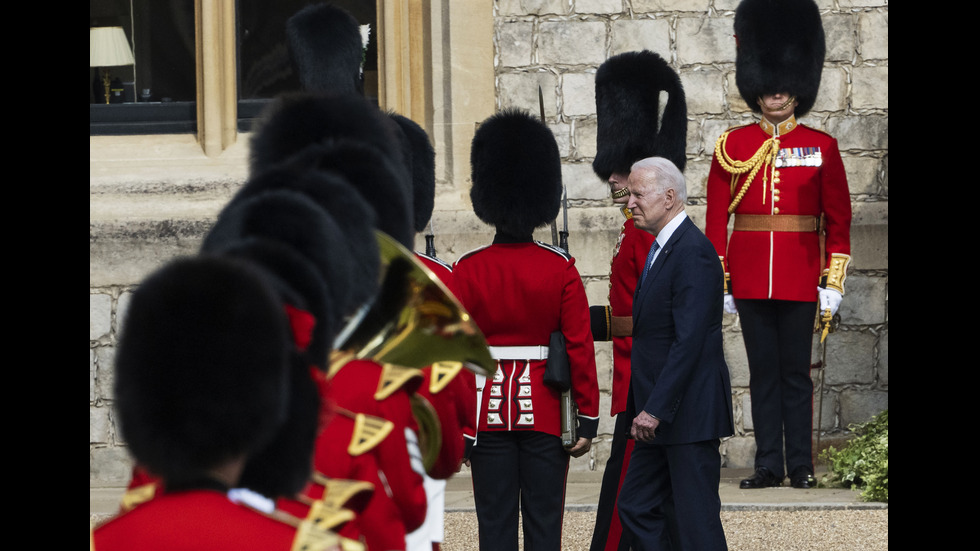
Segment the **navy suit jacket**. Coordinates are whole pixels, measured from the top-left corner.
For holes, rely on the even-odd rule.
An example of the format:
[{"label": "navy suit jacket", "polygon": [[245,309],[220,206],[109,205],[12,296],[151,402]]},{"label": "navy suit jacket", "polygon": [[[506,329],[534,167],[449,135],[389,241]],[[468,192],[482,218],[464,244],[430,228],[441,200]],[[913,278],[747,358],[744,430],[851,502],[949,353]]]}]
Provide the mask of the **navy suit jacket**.
[{"label": "navy suit jacket", "polygon": [[723,353],[722,332],[723,292],[723,271],[714,247],[690,218],[685,218],[660,251],[645,281],[636,288],[633,303],[633,343],[631,357],[632,372],[631,385],[636,412],[645,411],[661,420],[653,444],[684,444],[729,436],[734,434],[730,377]]}]

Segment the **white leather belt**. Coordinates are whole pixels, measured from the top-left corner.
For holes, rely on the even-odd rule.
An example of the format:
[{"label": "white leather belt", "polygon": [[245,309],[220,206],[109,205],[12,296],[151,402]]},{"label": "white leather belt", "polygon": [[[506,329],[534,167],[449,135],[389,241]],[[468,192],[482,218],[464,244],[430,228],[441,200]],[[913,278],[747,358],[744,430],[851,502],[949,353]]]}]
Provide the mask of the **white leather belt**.
[{"label": "white leather belt", "polygon": [[539,345],[535,346],[488,346],[492,358],[496,360],[503,360],[507,359],[514,360],[520,359],[525,360],[543,360],[548,358],[548,346]]}]

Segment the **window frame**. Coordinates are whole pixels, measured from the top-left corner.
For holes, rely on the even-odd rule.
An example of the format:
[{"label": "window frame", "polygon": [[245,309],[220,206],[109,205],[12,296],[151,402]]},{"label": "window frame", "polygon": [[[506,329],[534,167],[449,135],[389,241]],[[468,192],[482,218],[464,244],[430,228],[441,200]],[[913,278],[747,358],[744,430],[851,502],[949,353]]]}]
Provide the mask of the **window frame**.
[{"label": "window frame", "polygon": [[[90,136],[193,133],[207,156],[217,155],[236,142],[238,133],[248,133],[262,109],[271,99],[239,100],[237,92],[237,55],[236,0],[195,0],[195,50],[197,87],[195,101],[146,104],[91,104],[90,109]],[[432,118],[430,44],[431,0],[377,0],[378,28],[375,36],[378,41],[378,104],[381,109],[397,111],[428,129]],[[187,117],[188,111],[193,111],[193,117]]]}]

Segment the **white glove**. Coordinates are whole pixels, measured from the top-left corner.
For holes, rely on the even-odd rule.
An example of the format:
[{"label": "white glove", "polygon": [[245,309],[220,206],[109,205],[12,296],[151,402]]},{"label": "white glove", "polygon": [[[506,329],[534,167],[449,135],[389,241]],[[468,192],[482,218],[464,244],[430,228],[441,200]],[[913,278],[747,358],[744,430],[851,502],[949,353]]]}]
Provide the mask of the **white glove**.
[{"label": "white glove", "polygon": [[842,300],[842,295],[839,291],[832,289],[827,289],[818,287],[820,313],[822,314],[825,310],[829,308],[832,316],[836,314]]},{"label": "white glove", "polygon": [[737,312],[733,296],[727,293],[724,296],[724,312],[729,314],[733,314],[737,313]]}]

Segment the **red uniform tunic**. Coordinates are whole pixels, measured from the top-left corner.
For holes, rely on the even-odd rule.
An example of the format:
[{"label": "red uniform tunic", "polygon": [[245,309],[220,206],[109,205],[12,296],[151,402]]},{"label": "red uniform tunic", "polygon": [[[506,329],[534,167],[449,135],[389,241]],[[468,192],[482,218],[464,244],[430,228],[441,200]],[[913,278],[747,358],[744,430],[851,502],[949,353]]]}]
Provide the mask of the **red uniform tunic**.
[{"label": "red uniform tunic", "polygon": [[[632,316],[632,305],[635,288],[643,269],[647,255],[655,237],[648,232],[635,228],[632,217],[624,222],[611,262],[609,303],[611,316]],[[613,336],[613,374],[610,415],[614,416],[626,410],[630,378],[630,360],[632,345],[632,336],[621,337]]]},{"label": "red uniform tunic", "polygon": [[[406,532],[400,511],[393,497],[393,491],[379,465],[376,454],[378,445],[391,435],[394,424],[378,418],[370,418],[361,423],[343,413],[337,413],[317,438],[314,462],[314,470],[329,479],[342,479],[369,482],[375,489],[365,504],[359,504],[355,509],[356,516],[337,530],[338,535],[355,540],[363,540],[369,549],[404,550]],[[281,500],[276,505],[296,516],[309,519],[309,508],[305,511],[294,502],[287,503]],[[312,482],[304,491],[305,498],[315,500],[324,500],[324,486]]]},{"label": "red uniform tunic", "polygon": [[213,490],[190,490],[161,495],[95,528],[91,534],[90,547],[91,551],[127,551],[133,549],[149,551],[218,551],[225,550],[246,551],[250,550],[263,551],[282,550],[287,551],[298,548],[298,541],[307,544],[309,550],[339,549],[336,536],[314,528],[308,523],[302,523],[299,528],[229,500],[224,492]]},{"label": "red uniform tunic", "polygon": [[[598,391],[593,342],[589,318],[589,308],[583,283],[572,258],[560,249],[538,242],[494,244],[469,252],[456,261],[453,271],[458,298],[486,337],[490,346],[548,346],[551,332],[559,330],[564,334],[571,371],[572,396],[579,410],[579,436],[594,437],[598,422]],[[542,383],[546,360],[499,361],[495,377],[485,381],[478,425],[478,431],[534,430],[560,437],[560,392]]]},{"label": "red uniform tunic", "polygon": [[[732,177],[720,164],[716,154],[712,161],[707,183],[706,235],[714,246],[731,278],[731,294],[738,299],[770,299],[813,302],[817,300],[817,291],[821,270],[828,268],[832,254],[850,255],[849,231],[851,219],[851,205],[846,176],[836,140],[826,133],[798,124],[792,118],[780,124],[779,148],[775,163],[765,164],[750,183],[746,183],[747,174],[739,175],[733,190]],[[738,215],[825,215],[826,233],[826,262],[821,265],[817,231],[735,231],[728,237],[729,203],[747,184],[748,189],[734,210],[737,224]],[[731,129],[723,148],[729,158],[740,161],[749,160],[772,135],[774,125],[764,122]]]},{"label": "red uniform tunic", "polygon": [[394,424],[393,431],[375,448],[378,464],[403,521],[406,533],[417,529],[425,519],[427,502],[423,484],[421,459],[417,442],[418,426],[412,414],[411,395],[422,381],[421,373],[414,369],[415,374],[392,382],[380,397],[375,394],[385,386],[385,367],[371,360],[351,360],[331,368],[325,398],[338,407],[390,421]]},{"label": "red uniform tunic", "polygon": [[[468,449],[476,439],[476,409],[475,378],[472,372],[462,369],[451,376],[433,372],[433,366],[423,367],[424,381],[417,393],[431,404],[439,419],[442,439],[440,451],[435,463],[429,470],[428,475],[437,480],[448,479],[456,473]],[[417,257],[427,268],[431,270],[448,289],[455,294],[451,266],[439,259],[420,253],[416,253]]]}]

